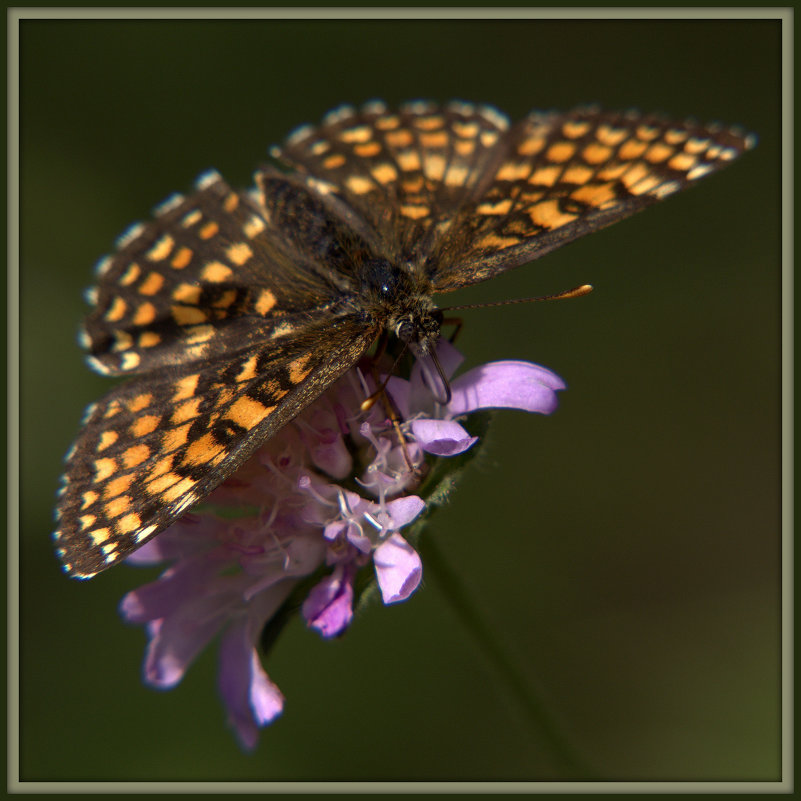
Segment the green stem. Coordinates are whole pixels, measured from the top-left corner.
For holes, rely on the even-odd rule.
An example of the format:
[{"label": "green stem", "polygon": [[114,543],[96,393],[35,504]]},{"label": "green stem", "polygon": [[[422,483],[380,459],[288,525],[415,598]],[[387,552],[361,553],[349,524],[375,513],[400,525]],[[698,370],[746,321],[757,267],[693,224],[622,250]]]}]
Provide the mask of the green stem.
[{"label": "green stem", "polygon": [[421,537],[418,548],[422,553],[427,577],[434,576],[458,617],[473,637],[482,652],[494,666],[508,691],[519,704],[534,731],[536,737],[548,745],[555,759],[565,774],[564,779],[581,779],[598,778],[596,772],[591,770],[576,752],[531,686],[530,681],[525,679],[506,653],[490,628],[482,619],[467,590],[430,535]]}]

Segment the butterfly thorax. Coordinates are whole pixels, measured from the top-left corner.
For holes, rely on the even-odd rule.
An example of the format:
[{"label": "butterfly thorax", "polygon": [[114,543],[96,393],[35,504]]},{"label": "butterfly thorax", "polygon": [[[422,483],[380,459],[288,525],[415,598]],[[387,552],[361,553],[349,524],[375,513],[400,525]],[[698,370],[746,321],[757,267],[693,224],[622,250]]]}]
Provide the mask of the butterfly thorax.
[{"label": "butterfly thorax", "polygon": [[439,339],[442,315],[431,298],[431,290],[421,282],[413,269],[405,269],[382,258],[374,258],[362,265],[361,274],[362,281],[360,295],[362,302],[366,301],[371,315],[376,322],[381,322],[386,330],[408,345],[419,355],[425,355],[433,349]]}]

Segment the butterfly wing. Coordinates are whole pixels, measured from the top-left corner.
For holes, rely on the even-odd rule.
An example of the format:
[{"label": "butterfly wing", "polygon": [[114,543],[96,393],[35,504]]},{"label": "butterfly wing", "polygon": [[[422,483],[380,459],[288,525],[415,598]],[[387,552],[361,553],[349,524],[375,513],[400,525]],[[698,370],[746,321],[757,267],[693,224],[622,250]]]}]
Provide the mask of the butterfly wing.
[{"label": "butterfly wing", "polygon": [[429,103],[412,103],[392,112],[377,102],[358,110],[346,106],[327,116],[319,127],[300,127],[274,155],[291,165],[343,205],[355,210],[380,240],[380,252],[396,262],[418,264],[435,291],[447,291],[480,281],[532,260],[580,236],[620,220],[718,170],[754,144],[754,137],[732,128],[666,120],[654,115],[606,112],[584,107],[565,113],[534,112],[510,129],[505,118],[491,108],[460,103],[439,106]]},{"label": "butterfly wing", "polygon": [[446,291],[487,279],[501,272],[531,261],[568,242],[624,218],[694,183],[700,178],[722,168],[753,145],[756,139],[737,129],[686,122],[676,123],[651,114],[602,112],[590,107],[563,114],[534,113],[513,128],[500,146],[505,150],[503,160],[479,181],[481,196],[463,206],[450,232],[444,237],[429,263],[429,274],[436,291]]},{"label": "butterfly wing", "polygon": [[235,356],[149,373],[120,385],[87,410],[82,430],[68,457],[57,512],[56,548],[66,570],[73,576],[87,578],[111,565],[164,529],[197,500],[208,494],[249,457],[251,453],[357,362],[378,333],[365,327],[361,318],[345,315],[332,319],[308,320],[302,332],[276,336],[270,343],[244,349]]},{"label": "butterfly wing", "polygon": [[503,154],[497,149],[509,127],[506,117],[489,107],[456,102],[443,106],[421,101],[390,110],[381,102],[372,102],[358,109],[346,105],[328,114],[319,126],[304,126],[296,130],[281,147],[272,148],[271,154],[296,170],[329,199],[355,212],[371,230],[375,252],[398,264],[423,262],[455,221],[456,212],[473,196],[476,185]]}]

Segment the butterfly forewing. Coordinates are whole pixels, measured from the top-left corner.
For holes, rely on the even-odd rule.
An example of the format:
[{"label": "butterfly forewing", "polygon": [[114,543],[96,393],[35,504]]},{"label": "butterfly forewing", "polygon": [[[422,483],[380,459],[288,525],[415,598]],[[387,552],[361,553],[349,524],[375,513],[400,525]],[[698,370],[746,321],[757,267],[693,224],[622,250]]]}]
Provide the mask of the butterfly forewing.
[{"label": "butterfly forewing", "polygon": [[83,429],[68,459],[59,507],[59,528],[56,534],[57,548],[69,573],[87,578],[123,557],[161,531],[194,502],[208,494],[272,434],[291,419],[358,360],[377,334],[352,316],[308,322],[303,331],[278,338],[268,346],[246,350],[233,359],[218,359],[199,368],[156,372],[121,385],[88,409]]}]

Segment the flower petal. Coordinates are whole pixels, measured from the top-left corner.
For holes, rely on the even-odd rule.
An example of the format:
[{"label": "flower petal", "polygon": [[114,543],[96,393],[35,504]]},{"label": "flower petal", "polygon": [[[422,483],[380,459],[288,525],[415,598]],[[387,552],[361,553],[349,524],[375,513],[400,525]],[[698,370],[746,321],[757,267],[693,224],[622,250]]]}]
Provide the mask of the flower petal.
[{"label": "flower petal", "polygon": [[338,565],[330,575],[325,577],[312,589],[302,605],[302,613],[310,628],[315,629],[326,639],[339,635],[347,628],[353,618],[353,577],[355,573],[354,565]]},{"label": "flower petal", "polygon": [[227,710],[229,724],[233,727],[242,746],[250,751],[254,748],[258,740],[258,728],[267,724],[280,715],[283,709],[284,698],[280,690],[268,677],[252,644],[247,618],[244,614],[227,628],[220,641],[220,666],[218,678],[218,686]]},{"label": "flower petal", "polygon": [[425,451],[440,456],[452,456],[466,451],[477,441],[478,437],[471,437],[461,425],[453,421],[429,419],[418,419],[411,422],[411,429],[416,440]]},{"label": "flower petal", "polygon": [[389,604],[406,600],[418,587],[422,577],[422,563],[418,554],[400,534],[395,534],[376,549],[373,559],[378,582],[384,603]]},{"label": "flower petal", "polygon": [[451,385],[452,395],[449,411],[455,415],[490,408],[511,408],[548,414],[555,410],[557,403],[556,391],[566,386],[560,377],[543,367],[525,361],[497,361],[475,368],[456,379]]}]

